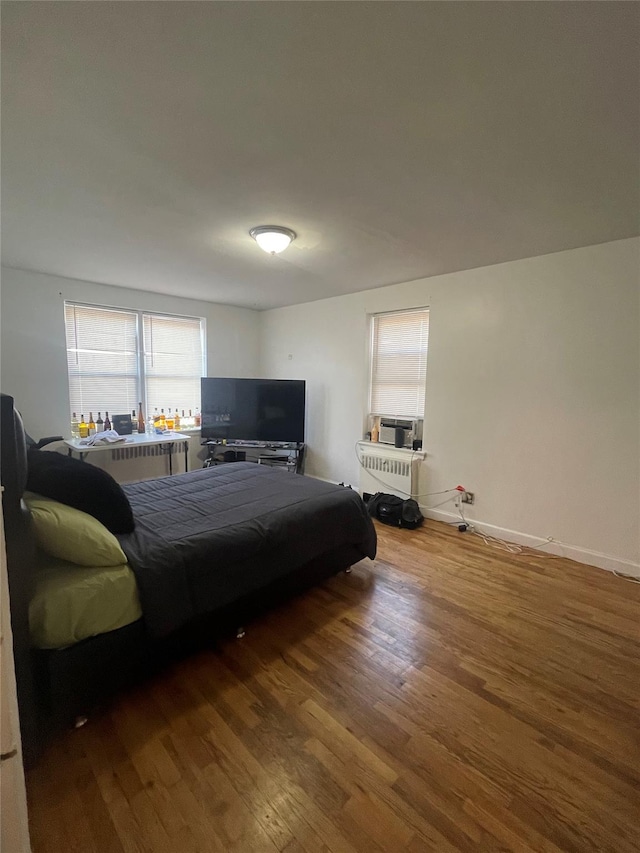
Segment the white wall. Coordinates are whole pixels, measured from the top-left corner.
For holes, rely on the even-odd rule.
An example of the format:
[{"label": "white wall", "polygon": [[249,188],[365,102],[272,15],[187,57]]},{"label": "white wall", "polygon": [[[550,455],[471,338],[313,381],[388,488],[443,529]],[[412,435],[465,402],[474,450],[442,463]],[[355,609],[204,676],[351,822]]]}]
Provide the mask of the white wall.
[{"label": "white wall", "polygon": [[[469,516],[527,543],[529,537],[551,538],[574,547],[563,552],[593,564],[635,571],[640,563],[640,412],[639,239],[631,239],[421,280],[262,313],[261,373],[279,378],[305,378],[308,383],[308,472],[331,480],[358,483],[358,466],[353,445],[361,436],[367,384],[367,318],[369,313],[427,305],[431,307],[424,445],[427,455],[420,492],[434,492],[460,484],[476,493],[476,503]],[[437,504],[438,498],[423,498],[423,505]]]},{"label": "white wall", "polygon": [[3,392],[14,396],[23,415],[27,431],[35,437],[54,434],[69,435],[69,409],[63,300],[76,300],[102,305],[205,317],[207,330],[207,362],[209,375],[254,377],[257,365],[259,313],[253,310],[220,305],[10,269],[2,268],[1,295],[1,383]]}]

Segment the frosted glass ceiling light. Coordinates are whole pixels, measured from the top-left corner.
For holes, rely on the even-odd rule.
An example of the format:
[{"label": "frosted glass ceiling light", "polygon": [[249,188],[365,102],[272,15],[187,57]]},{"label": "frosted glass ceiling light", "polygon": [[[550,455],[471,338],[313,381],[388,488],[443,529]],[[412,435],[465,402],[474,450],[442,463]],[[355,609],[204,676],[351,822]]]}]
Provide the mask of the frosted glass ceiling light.
[{"label": "frosted glass ceiling light", "polygon": [[295,232],[290,229],[284,227],[268,225],[270,226],[259,226],[251,229],[249,233],[263,250],[272,255],[280,253],[285,250],[296,237]]}]

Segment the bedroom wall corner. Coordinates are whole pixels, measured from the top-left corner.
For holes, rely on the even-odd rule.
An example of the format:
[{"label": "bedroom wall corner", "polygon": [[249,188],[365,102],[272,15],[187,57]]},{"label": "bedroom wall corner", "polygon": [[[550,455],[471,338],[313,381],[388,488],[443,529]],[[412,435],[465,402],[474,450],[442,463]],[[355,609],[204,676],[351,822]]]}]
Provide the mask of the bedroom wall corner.
[{"label": "bedroom wall corner", "polygon": [[110,306],[205,317],[207,327],[207,362],[209,375],[254,377],[258,366],[258,336],[259,314],[253,310],[63,278],[56,276],[2,267],[0,287],[0,366],[2,391],[13,396],[23,416],[27,430],[34,438],[55,434],[69,435],[67,366],[63,304],[65,299]]},{"label": "bedroom wall corner", "polygon": [[421,504],[443,515],[450,507],[434,508],[442,498],[427,495],[462,484],[477,494],[472,518],[497,530],[539,541],[550,537],[566,546],[575,558],[594,565],[632,567],[640,565],[640,237],[622,240],[394,285],[312,303],[265,311],[261,316],[261,364],[274,378],[304,377],[308,383],[308,473],[335,482],[359,483],[359,467],[353,448],[361,433],[367,393],[367,314],[423,306],[431,308],[424,446],[427,453],[420,480]]}]

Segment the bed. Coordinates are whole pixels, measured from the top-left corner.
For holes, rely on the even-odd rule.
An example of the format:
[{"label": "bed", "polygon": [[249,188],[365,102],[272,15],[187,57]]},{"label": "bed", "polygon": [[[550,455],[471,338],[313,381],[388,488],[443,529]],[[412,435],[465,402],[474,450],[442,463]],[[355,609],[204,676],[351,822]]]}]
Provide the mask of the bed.
[{"label": "bed", "polygon": [[[143,674],[163,660],[167,651],[194,641],[195,637],[244,624],[258,611],[346,569],[363,558],[375,556],[376,534],[363,502],[352,490],[252,463],[234,463],[123,486],[135,518],[134,532],[116,535],[126,559],[112,566],[76,566],[38,554],[31,515],[24,501],[27,456],[22,425],[11,398],[3,394],[1,427],[3,506],[19,703],[26,761],[31,763],[38,756],[46,727],[88,712],[92,704],[106,693]],[[99,633],[93,634],[96,614],[102,617]]]}]

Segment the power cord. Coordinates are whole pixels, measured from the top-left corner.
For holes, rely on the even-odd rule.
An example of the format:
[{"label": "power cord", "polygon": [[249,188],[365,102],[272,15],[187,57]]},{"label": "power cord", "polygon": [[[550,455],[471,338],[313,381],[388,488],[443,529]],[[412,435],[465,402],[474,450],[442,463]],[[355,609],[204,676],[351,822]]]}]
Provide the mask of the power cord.
[{"label": "power cord", "polygon": [[[368,475],[382,485],[413,498],[434,496],[444,494],[450,495],[447,499],[437,504],[425,507],[427,509],[436,509],[450,502],[455,492],[455,505],[461,518],[462,526],[457,522],[450,522],[463,531],[468,530],[483,539],[486,545],[517,555],[533,552],[538,553],[535,549],[550,544],[553,540],[549,538],[541,542],[539,546],[521,546],[515,543],[511,543],[485,533],[476,529],[475,525],[467,520],[462,509],[461,492],[460,487],[453,487],[449,489],[428,493],[411,494],[385,481],[371,472],[364,464],[359,452],[361,442],[357,441],[354,446],[355,454],[361,467],[366,470]],[[544,554],[542,556],[551,559],[561,559],[561,556]],[[413,451],[410,460],[410,467],[415,459],[415,451]]]},{"label": "power cord", "polygon": [[[457,501],[456,505],[463,524],[457,526],[462,527],[481,538],[486,545],[511,554],[518,555],[541,556],[547,559],[565,559],[560,555],[556,555],[540,553],[538,549],[545,547],[553,543],[562,547],[562,544],[557,542],[551,537],[547,537],[538,544],[531,546],[525,546],[495,537],[480,530],[472,522],[468,521],[464,514],[461,501]],[[456,521],[451,524],[458,524]]]},{"label": "power cord", "polygon": [[[354,449],[356,457],[361,467],[365,469],[370,477],[388,488],[393,489],[414,499],[420,497],[428,497],[447,494],[451,496],[439,503],[425,507],[427,509],[435,509],[445,505],[451,501],[453,496],[451,493],[456,493],[455,504],[461,519],[462,525],[458,522],[449,522],[448,524],[456,526],[472,533],[482,539],[487,546],[515,555],[534,556],[541,557],[545,559],[566,559],[560,555],[542,553],[539,549],[555,544],[562,548],[563,544],[550,537],[545,538],[538,544],[531,546],[519,545],[485,533],[479,529],[465,517],[462,507],[461,492],[458,487],[427,493],[411,494],[383,480],[372,473],[370,469],[366,468],[359,453],[360,442],[356,441]],[[631,583],[640,584],[640,579],[613,570],[612,574],[619,578]],[[416,451],[413,451],[410,460],[410,467],[414,460]]]},{"label": "power cord", "polygon": [[640,584],[640,579],[633,576],[618,572],[616,569],[611,572],[617,577],[631,583]]},{"label": "power cord", "polygon": [[[396,485],[389,483],[372,473],[370,469],[366,467],[359,452],[360,445],[360,441],[357,441],[354,446],[355,455],[361,467],[366,470],[368,475],[382,485],[397,492],[400,492],[408,497],[415,499],[422,497],[427,497],[450,493],[458,491],[457,487],[428,493],[411,493],[397,487]],[[412,467],[417,451],[412,451],[409,461],[410,468]],[[448,502],[451,498],[441,504],[436,505],[441,506]],[[426,507],[430,509],[435,507]]]},{"label": "power cord", "polygon": [[[567,559],[560,555],[541,553],[539,549],[547,546],[551,544],[555,544],[562,548],[564,544],[559,542],[552,537],[548,537],[537,545],[531,546],[523,546],[509,542],[482,532],[476,528],[474,524],[468,521],[465,517],[460,502],[457,507],[463,523],[466,529],[483,539],[486,545],[515,555],[530,556],[540,557],[544,559]],[[640,579],[633,576],[622,573],[612,569],[612,574],[619,578],[631,583],[640,584]],[[458,524],[456,521],[450,524]]]}]

